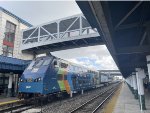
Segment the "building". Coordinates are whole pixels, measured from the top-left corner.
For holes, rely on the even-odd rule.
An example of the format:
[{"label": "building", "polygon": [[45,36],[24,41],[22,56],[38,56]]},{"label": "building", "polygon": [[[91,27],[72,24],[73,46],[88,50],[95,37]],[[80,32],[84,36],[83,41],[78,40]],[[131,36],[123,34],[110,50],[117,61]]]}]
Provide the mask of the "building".
[{"label": "building", "polygon": [[[33,58],[33,56],[28,54],[23,54],[20,49],[22,36],[22,30],[27,28],[32,27],[32,25],[24,20],[13,14],[7,10],[1,7],[0,8],[0,55],[2,55],[15,58],[27,60],[32,60]],[[15,74],[11,72],[6,72],[8,73],[0,73],[0,94],[7,94],[4,92],[7,92],[9,97],[10,95],[9,91],[10,92],[12,89],[12,87],[18,87],[17,86],[18,78],[19,78],[18,74]],[[16,88],[13,88],[14,89]]]},{"label": "building", "polygon": [[20,48],[22,36],[22,30],[24,29],[26,29],[33,26],[29,23],[18,17],[5,9],[1,7],[0,8],[0,55],[2,55],[22,59],[28,60],[33,58],[32,55],[22,54]]}]

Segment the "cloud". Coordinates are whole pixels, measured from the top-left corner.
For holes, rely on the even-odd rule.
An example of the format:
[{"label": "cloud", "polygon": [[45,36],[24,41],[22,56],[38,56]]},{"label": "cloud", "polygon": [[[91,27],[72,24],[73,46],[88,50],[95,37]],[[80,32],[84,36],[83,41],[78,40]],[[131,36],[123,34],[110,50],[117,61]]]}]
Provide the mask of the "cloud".
[{"label": "cloud", "polygon": [[101,45],[99,46],[95,46],[79,48],[66,50],[54,52],[52,52],[53,55],[59,57],[63,59],[65,59],[71,62],[75,62],[74,63],[82,65],[87,67],[92,68],[99,70],[109,70],[118,69],[115,63],[107,49],[105,45]]},{"label": "cloud", "polygon": [[75,1],[54,1],[56,0],[50,1],[31,1],[19,1],[21,2],[15,1],[10,1],[0,0],[0,6],[1,6],[6,9],[10,11],[14,14],[20,17],[29,22],[33,25],[38,25],[43,23],[52,21],[58,19],[70,16],[77,14],[80,14],[81,12],[80,8],[78,6]]}]

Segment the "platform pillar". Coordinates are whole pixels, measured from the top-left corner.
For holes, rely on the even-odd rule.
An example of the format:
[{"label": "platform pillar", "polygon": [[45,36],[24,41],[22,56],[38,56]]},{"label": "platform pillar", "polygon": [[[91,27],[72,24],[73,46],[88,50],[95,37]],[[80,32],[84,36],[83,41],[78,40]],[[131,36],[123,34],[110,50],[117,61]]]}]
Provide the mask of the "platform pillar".
[{"label": "platform pillar", "polygon": [[150,55],[148,55],[147,57],[146,55],[147,63],[148,72],[149,78],[149,82],[150,80]]},{"label": "platform pillar", "polygon": [[139,97],[140,107],[141,111],[144,110],[146,110],[145,101],[144,88],[143,83],[143,79],[144,79],[146,75],[145,74],[144,69],[138,68],[136,68],[137,74],[136,73],[137,78],[138,88],[138,93]]},{"label": "platform pillar", "polygon": [[70,96],[72,99],[73,95],[72,90],[70,93]]},{"label": "platform pillar", "polygon": [[134,95],[134,91],[133,82],[132,74],[130,77],[131,86],[131,90]]},{"label": "platform pillar", "polygon": [[134,94],[135,99],[138,99],[138,93],[137,86],[136,73],[134,71],[132,74],[133,82]]},{"label": "platform pillar", "polygon": [[9,77],[8,90],[7,97],[11,97],[12,95],[12,87],[13,79],[13,75],[11,74],[10,73]]},{"label": "platform pillar", "polygon": [[82,90],[81,92],[82,96],[84,94],[84,90]]},{"label": "platform pillar", "polygon": [[127,81],[129,88],[133,94],[132,83],[131,76],[127,78]]},{"label": "platform pillar", "polygon": [[129,88],[130,88],[129,82],[129,78],[130,77],[126,78],[126,82]]}]

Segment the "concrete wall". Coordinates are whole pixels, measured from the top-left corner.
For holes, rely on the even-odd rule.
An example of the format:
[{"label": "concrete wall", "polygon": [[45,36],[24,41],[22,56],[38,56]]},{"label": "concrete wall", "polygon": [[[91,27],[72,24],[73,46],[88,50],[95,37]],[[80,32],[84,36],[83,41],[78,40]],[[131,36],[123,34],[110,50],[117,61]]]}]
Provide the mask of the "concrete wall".
[{"label": "concrete wall", "polygon": [[13,17],[1,11],[0,12],[0,56],[2,53],[3,40],[5,36],[6,35],[4,35],[6,23],[7,20],[15,24],[16,26],[15,40],[14,44],[13,57],[16,58],[27,60],[29,60],[33,59],[33,55],[27,54],[23,54],[20,49],[22,36],[22,31],[23,29],[27,29],[29,27],[23,24]]}]

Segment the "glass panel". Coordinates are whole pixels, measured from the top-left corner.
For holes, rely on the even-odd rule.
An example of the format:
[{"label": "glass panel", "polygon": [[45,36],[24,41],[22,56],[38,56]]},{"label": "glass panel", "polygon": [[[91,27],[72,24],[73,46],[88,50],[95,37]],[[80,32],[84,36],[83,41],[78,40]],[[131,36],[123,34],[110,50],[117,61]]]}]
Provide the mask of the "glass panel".
[{"label": "glass panel", "polygon": [[43,65],[47,65],[50,64],[50,63],[52,59],[48,59],[44,61]]},{"label": "glass panel", "polygon": [[12,47],[8,47],[8,51],[9,53],[13,53],[13,48]]},{"label": "glass panel", "polygon": [[67,68],[68,66],[68,64],[62,63],[61,64],[61,68]]},{"label": "glass panel", "polygon": [[16,32],[15,31],[15,27],[17,27],[13,24],[11,24],[11,27],[12,31]]},{"label": "glass panel", "polygon": [[67,80],[67,75],[64,75],[64,80]]},{"label": "glass panel", "polygon": [[8,53],[3,51],[3,55],[6,56],[8,55]]},{"label": "glass panel", "polygon": [[10,22],[7,21],[6,24],[6,28],[10,28]]},{"label": "glass panel", "polygon": [[40,61],[36,61],[35,67],[40,67],[42,65],[43,61],[44,60],[38,60]]},{"label": "glass panel", "polygon": [[7,46],[5,45],[3,45],[3,51],[7,51]]},{"label": "glass panel", "polygon": [[8,57],[12,57],[14,55],[12,53],[8,53]]},{"label": "glass panel", "polygon": [[63,80],[63,75],[59,74],[58,76],[58,80]]},{"label": "glass panel", "polygon": [[33,65],[34,67],[35,61],[32,61],[28,67],[27,70],[28,70],[32,69]]},{"label": "glass panel", "polygon": [[6,23],[5,36],[4,40],[14,43],[15,35],[16,25],[8,21]]}]

